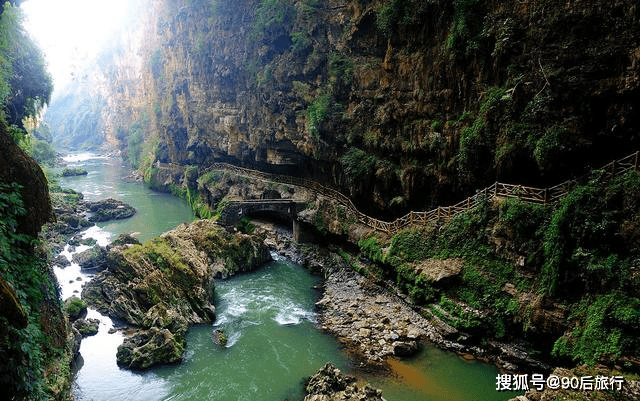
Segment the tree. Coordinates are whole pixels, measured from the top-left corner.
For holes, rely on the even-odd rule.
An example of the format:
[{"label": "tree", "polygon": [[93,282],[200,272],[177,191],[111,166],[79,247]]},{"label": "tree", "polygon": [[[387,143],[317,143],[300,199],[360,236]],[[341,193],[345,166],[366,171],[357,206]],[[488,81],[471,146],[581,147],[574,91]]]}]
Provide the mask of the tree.
[{"label": "tree", "polygon": [[19,7],[11,6],[8,2],[3,5],[3,12],[0,16],[0,101],[4,107],[5,117],[8,124],[24,128],[22,120],[28,116],[35,116],[43,106],[49,102],[53,86],[52,78],[46,70],[44,57],[41,51],[25,31],[22,25],[23,16]]}]

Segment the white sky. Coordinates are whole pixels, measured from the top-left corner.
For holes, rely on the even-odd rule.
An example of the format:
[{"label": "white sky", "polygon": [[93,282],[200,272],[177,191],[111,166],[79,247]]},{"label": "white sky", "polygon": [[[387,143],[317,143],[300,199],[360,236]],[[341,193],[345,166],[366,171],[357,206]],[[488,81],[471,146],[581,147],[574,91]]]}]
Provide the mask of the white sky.
[{"label": "white sky", "polygon": [[54,79],[54,90],[61,89],[70,81],[72,72],[77,71],[85,62],[93,60],[109,36],[117,30],[125,18],[129,8],[126,0],[26,0],[21,6],[25,15],[25,27],[44,52],[49,71]]}]

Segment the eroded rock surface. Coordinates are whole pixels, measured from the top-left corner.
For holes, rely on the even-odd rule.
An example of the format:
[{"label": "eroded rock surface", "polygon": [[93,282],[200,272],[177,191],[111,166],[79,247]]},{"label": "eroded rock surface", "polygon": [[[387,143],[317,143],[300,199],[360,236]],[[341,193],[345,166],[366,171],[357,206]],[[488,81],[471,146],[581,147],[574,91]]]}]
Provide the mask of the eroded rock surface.
[{"label": "eroded rock surface", "polygon": [[126,244],[112,247],[107,256],[107,269],[97,274],[83,289],[83,299],[102,312],[136,328],[135,334],[124,342],[118,352],[118,361],[125,366],[135,369],[144,369],[156,364],[173,363],[182,357],[185,344],[184,336],[190,324],[210,322],[215,318],[215,309],[213,305],[214,277],[225,277],[244,271],[249,271],[269,261],[271,257],[261,237],[228,232],[211,220],[201,220],[183,225],[143,244]]},{"label": "eroded rock surface", "polygon": [[342,374],[340,370],[336,368],[330,363],[328,363],[311,377],[305,388],[306,394],[304,401],[384,401],[381,390],[372,388],[369,384],[359,386],[356,382],[356,378]]},{"label": "eroded rock surface", "polygon": [[86,207],[91,214],[88,221],[95,222],[102,222],[110,220],[116,220],[131,217],[136,213],[136,209],[119,200],[110,198],[109,199],[91,202],[86,202]]}]

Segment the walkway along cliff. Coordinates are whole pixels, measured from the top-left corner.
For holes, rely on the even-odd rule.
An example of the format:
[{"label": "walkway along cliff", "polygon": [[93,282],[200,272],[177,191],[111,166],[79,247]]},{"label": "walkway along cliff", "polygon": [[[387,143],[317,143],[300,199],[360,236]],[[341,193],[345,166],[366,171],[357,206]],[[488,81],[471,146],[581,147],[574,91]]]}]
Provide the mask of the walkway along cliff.
[{"label": "walkway along cliff", "polygon": [[[476,194],[465,199],[451,206],[438,207],[429,211],[413,211],[390,222],[374,218],[359,211],[349,198],[335,189],[329,188],[311,180],[278,174],[272,174],[240,167],[224,163],[215,163],[200,175],[213,171],[225,171],[240,176],[272,182],[303,187],[317,194],[328,198],[344,206],[357,215],[358,222],[375,230],[392,236],[407,228],[424,227],[437,222],[447,222],[458,215],[478,207],[480,203],[500,199],[514,198],[525,202],[544,205],[557,203],[573,188],[577,185],[577,180],[569,180],[548,188],[537,188],[514,184],[501,183],[497,182],[490,186],[480,190],[476,190]],[[235,224],[242,215],[242,205],[249,211],[254,209],[269,210],[286,215],[295,220],[296,210],[300,211],[304,208],[302,204],[296,204],[295,199],[251,199],[249,200],[232,200],[225,205],[222,221],[226,224]],[[631,170],[640,171],[639,151],[609,163],[601,168],[609,179],[623,175]],[[154,167],[158,169],[168,168],[182,170],[181,166],[156,163]]]}]

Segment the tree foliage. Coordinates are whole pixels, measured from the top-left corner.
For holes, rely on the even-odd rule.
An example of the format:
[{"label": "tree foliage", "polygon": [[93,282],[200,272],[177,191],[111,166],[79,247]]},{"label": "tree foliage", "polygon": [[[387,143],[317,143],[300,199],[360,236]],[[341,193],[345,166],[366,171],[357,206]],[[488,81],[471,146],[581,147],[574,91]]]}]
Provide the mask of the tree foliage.
[{"label": "tree foliage", "polygon": [[5,117],[8,124],[23,128],[23,118],[30,116],[35,116],[44,104],[48,104],[53,88],[52,78],[46,70],[44,57],[41,51],[25,31],[22,25],[23,16],[19,8],[5,3],[2,15],[0,15],[0,101],[3,105]]}]

